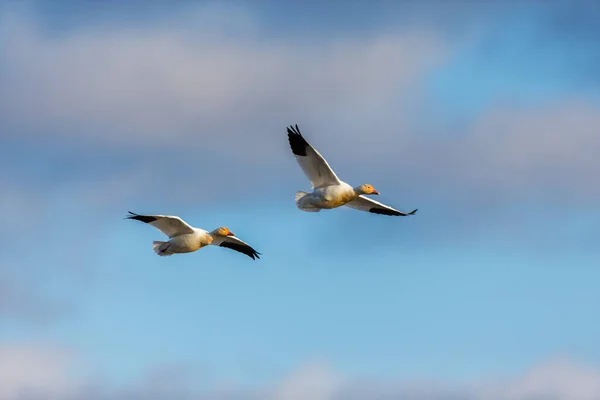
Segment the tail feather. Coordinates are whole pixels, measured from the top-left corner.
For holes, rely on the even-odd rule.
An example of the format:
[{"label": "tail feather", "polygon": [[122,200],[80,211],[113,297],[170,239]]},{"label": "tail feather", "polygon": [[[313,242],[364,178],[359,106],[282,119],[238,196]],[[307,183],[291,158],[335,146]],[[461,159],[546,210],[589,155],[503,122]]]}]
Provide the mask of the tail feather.
[{"label": "tail feather", "polygon": [[157,255],[162,256],[169,256],[173,254],[168,252],[167,251],[170,245],[170,243],[169,242],[159,241],[153,241],[153,249]]},{"label": "tail feather", "polygon": [[306,207],[302,207],[298,206],[299,209],[306,212],[320,212],[321,210],[322,209],[312,207],[310,208]]},{"label": "tail feather", "polygon": [[302,191],[298,191],[297,193],[296,191],[295,199],[296,203],[308,194],[307,192]]},{"label": "tail feather", "polygon": [[321,208],[311,207],[307,207],[303,205],[301,201],[308,193],[303,191],[299,191],[296,193],[295,200],[296,204],[299,209],[303,211],[310,212],[319,212]]}]

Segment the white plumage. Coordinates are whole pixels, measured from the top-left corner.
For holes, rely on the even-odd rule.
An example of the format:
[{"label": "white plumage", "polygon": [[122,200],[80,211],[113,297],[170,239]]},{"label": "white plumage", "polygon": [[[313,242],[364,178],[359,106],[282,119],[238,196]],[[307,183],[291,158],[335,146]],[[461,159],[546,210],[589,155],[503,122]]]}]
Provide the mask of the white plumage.
[{"label": "white plumage", "polygon": [[354,187],[340,180],[323,156],[304,139],[297,125],[287,128],[289,142],[293,153],[299,165],[312,184],[312,192],[308,193],[300,191],[296,193],[296,204],[299,209],[310,212],[318,212],[322,209],[330,209],[339,207],[344,205],[355,209],[373,213],[394,216],[404,216],[416,214],[417,209],[407,213],[395,209],[391,207],[366,197],[367,194],[378,195],[379,193],[371,184],[365,184]]},{"label": "white plumage", "polygon": [[214,245],[231,249],[245,254],[253,259],[260,258],[258,252],[249,245],[238,238],[227,227],[221,227],[209,232],[205,230],[192,227],[180,218],[176,216],[160,215],[141,215],[130,212],[126,218],[140,221],[151,225],[163,232],[170,239],[167,241],[153,241],[153,250],[160,256],[169,256],[173,254],[194,252],[208,245]]}]

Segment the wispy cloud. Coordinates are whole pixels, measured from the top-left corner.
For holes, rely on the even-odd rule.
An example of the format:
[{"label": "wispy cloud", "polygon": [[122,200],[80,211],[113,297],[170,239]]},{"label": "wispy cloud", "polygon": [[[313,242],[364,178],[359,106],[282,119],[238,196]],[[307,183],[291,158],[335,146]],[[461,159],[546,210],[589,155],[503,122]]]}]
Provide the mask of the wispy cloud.
[{"label": "wispy cloud", "polygon": [[[202,377],[192,376],[184,370],[169,368],[150,370],[148,374],[133,382],[125,385],[114,384],[102,379],[85,377],[74,371],[82,371],[81,359],[68,350],[21,344],[17,345],[0,346],[0,400],[36,400],[40,399],[67,400],[105,400],[109,399],[148,400],[159,400],[177,398],[183,400],[218,400],[257,399],[280,400],[313,399],[317,400],[416,399],[440,400],[509,400],[553,399],[560,400],[595,400],[600,397],[600,369],[594,366],[575,362],[569,359],[559,358],[538,365],[517,376],[491,379],[483,378],[461,383],[446,383],[433,380],[374,380],[344,377],[325,364],[312,364],[301,367],[279,382],[258,388],[215,385],[211,388],[199,389],[196,383]],[[90,369],[83,366],[84,371]]]},{"label": "wispy cloud", "polygon": [[[600,162],[592,150],[600,145],[600,136],[598,132],[600,106],[582,101],[561,100],[547,106],[527,109],[504,106],[490,110],[476,119],[470,129],[462,133],[457,132],[444,148],[435,148],[433,153],[434,159],[428,163],[420,163],[431,170],[427,171],[428,177],[443,185],[451,184],[464,190],[470,189],[468,197],[474,200],[493,197],[497,201],[509,197],[527,201],[544,196],[560,203],[596,201],[600,195],[599,187],[593,184],[595,171],[600,167]],[[427,154],[428,148],[422,144],[416,154]],[[412,158],[413,165],[418,165],[416,157]]]},{"label": "wispy cloud", "polygon": [[0,345],[0,400],[51,399],[67,399],[72,389],[73,371],[69,370],[73,354],[63,349],[27,344],[13,343]]},{"label": "wispy cloud", "polygon": [[[40,144],[57,141],[76,152],[99,151],[108,159],[115,154],[134,160],[119,164],[131,174],[115,176],[112,170],[97,180],[112,185],[114,194],[160,198],[160,192],[200,195],[209,186],[215,194],[237,185],[272,186],[295,168],[286,146],[284,126],[296,122],[345,178],[384,182],[402,177],[402,185],[429,195],[435,194],[449,198],[463,194],[470,199],[544,196],[567,201],[588,201],[599,196],[592,172],[600,167],[592,149],[598,147],[599,105],[584,98],[558,99],[528,108],[497,104],[458,129],[446,125],[428,105],[426,91],[429,74],[444,63],[455,49],[438,30],[413,27],[404,30],[373,32],[363,38],[339,35],[320,40],[296,38],[279,39],[264,34],[251,14],[235,8],[236,29],[232,34],[215,23],[196,28],[193,21],[230,21],[231,9],[210,6],[184,16],[166,17],[151,28],[141,23],[130,28],[119,25],[78,27],[60,35],[50,35],[25,15],[7,16],[0,32],[5,42],[0,80],[4,89],[0,95],[0,115],[14,140],[36,139]],[[171,177],[183,176],[181,188]],[[162,182],[162,190],[151,187],[156,180]],[[355,165],[355,160],[372,160]],[[299,186],[303,178],[296,174]]]},{"label": "wispy cloud", "polygon": [[[201,147],[221,154],[244,155],[243,149],[258,142],[267,147],[260,156],[264,156],[270,146],[265,141],[273,127],[278,134],[286,117],[318,118],[327,115],[340,115],[352,110],[367,115],[391,100],[403,97],[407,100],[415,93],[412,89],[424,73],[445,51],[442,38],[429,31],[413,31],[394,34],[375,34],[362,39],[336,37],[317,42],[298,39],[285,41],[272,37],[264,37],[248,29],[232,38],[222,31],[177,29],[171,23],[150,29],[83,29],[53,38],[45,35],[27,19],[8,20],[2,34],[6,42],[2,65],[4,87],[0,110],[13,132],[40,138],[61,138],[111,146],[174,147],[178,148]],[[208,9],[209,17],[224,20],[230,16]],[[202,9],[198,18],[207,18]]]},{"label": "wispy cloud", "polygon": [[[53,167],[52,187],[47,189],[47,169],[34,172],[40,177],[34,185],[43,190],[62,190],[59,182],[70,183],[71,191],[87,173],[97,187],[88,189],[97,204],[109,191],[113,202],[130,196],[162,198],[166,195],[184,199],[209,193],[213,197],[234,187],[246,192],[250,186],[273,187],[273,182],[281,181],[280,165],[290,156],[285,137],[285,125],[299,123],[323,144],[335,144],[349,134],[357,140],[345,146],[353,157],[360,156],[358,150],[375,137],[384,138],[369,123],[380,119],[383,114],[393,112],[397,133],[409,125],[412,105],[418,97],[426,74],[447,56],[448,46],[442,35],[429,29],[414,28],[372,33],[363,37],[339,35],[323,39],[281,38],[263,34],[251,15],[237,8],[232,21],[230,8],[213,6],[199,8],[185,16],[167,17],[150,26],[142,24],[129,27],[120,24],[77,28],[58,35],[51,35],[26,14],[15,13],[5,16],[0,34],[5,44],[0,63],[0,83],[5,88],[0,95],[0,115],[6,125],[4,140],[21,141],[35,140],[35,147],[60,143],[60,150],[82,159],[77,168]],[[39,162],[36,154],[29,159],[21,158],[10,165],[12,169]],[[96,163],[92,164],[84,155],[93,149]],[[383,149],[390,138],[381,140],[377,148]],[[289,172],[296,166],[292,162],[287,164]],[[367,149],[362,156],[371,157]],[[361,134],[370,131],[371,138]]]}]

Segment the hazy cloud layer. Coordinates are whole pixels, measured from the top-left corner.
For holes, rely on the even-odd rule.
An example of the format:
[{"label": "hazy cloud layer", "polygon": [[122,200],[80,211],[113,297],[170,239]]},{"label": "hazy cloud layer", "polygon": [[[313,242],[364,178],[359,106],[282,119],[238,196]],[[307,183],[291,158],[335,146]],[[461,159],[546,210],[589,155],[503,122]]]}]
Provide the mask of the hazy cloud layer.
[{"label": "hazy cloud layer", "polygon": [[462,126],[446,126],[427,98],[426,89],[430,75],[455,55],[458,44],[446,41],[442,31],[416,28],[371,33],[360,37],[339,35],[323,39],[280,38],[264,35],[256,21],[242,10],[210,6],[182,16],[165,18],[152,26],[142,24],[81,27],[59,34],[49,34],[24,14],[6,14],[0,32],[5,46],[0,62],[0,115],[12,140],[35,140],[37,145],[56,144],[81,156],[92,151],[94,160],[61,172],[66,180],[82,179],[90,204],[144,197],[184,199],[234,191],[239,194],[258,187],[304,186],[308,184],[291,159],[285,137],[285,125],[297,122],[310,140],[321,150],[342,177],[351,181],[403,185],[403,191],[419,192],[423,199],[432,195],[473,199],[484,197],[500,200],[543,196],[568,202],[596,201],[600,194],[593,175],[600,165],[592,150],[599,146],[600,106],[583,98],[555,99],[542,106],[523,108],[501,103]]},{"label": "hazy cloud layer", "polygon": [[[81,30],[61,36],[46,36],[26,19],[8,18],[2,33],[6,43],[2,64],[3,90],[0,112],[16,134],[74,140],[111,146],[173,147],[178,148],[200,147],[224,154],[244,153],[245,145],[265,145],[264,140],[280,132],[285,118],[306,120],[342,115],[351,110],[367,116],[389,101],[409,100],[420,78],[445,51],[441,38],[430,32],[381,33],[364,38],[335,37],[320,41],[267,39],[248,29],[232,38],[222,31],[177,29],[171,24],[153,29],[127,29]],[[213,17],[223,21],[230,17],[227,13]]]},{"label": "hazy cloud layer", "polygon": [[82,378],[81,361],[67,350],[20,344],[0,346],[0,400],[117,400],[163,400],[176,398],[182,400],[232,400],[236,399],[297,400],[310,398],[316,400],[385,400],[389,399],[466,400],[531,400],[535,399],[570,400],[597,400],[600,396],[600,369],[565,359],[556,359],[539,365],[518,376],[499,379],[483,379],[460,384],[445,383],[425,380],[419,381],[374,381],[343,377],[325,365],[319,364],[309,364],[295,371],[282,381],[269,387],[251,389],[219,384],[210,389],[197,390],[198,377],[177,368],[159,368],[125,386],[112,384],[97,378]]},{"label": "hazy cloud layer", "polygon": [[29,344],[5,344],[0,345],[0,400],[51,399],[60,399],[69,398],[72,388],[72,379],[70,367],[72,354],[64,349],[49,348],[44,346],[36,346]]},{"label": "hazy cloud layer", "polygon": [[[520,200],[529,200],[543,194],[551,203],[557,200],[563,204],[571,202],[596,202],[600,196],[600,189],[594,183],[595,173],[600,167],[600,161],[592,149],[600,147],[600,107],[580,101],[561,100],[543,107],[525,109],[508,106],[492,110],[476,119],[472,127],[454,140],[443,150],[437,148],[436,161],[431,162],[439,168],[431,172],[433,178],[453,185],[458,182],[471,189],[470,196],[478,197],[478,192],[492,194],[497,198],[510,197],[514,199],[516,194]],[[427,149],[423,148],[418,154],[425,154]]]},{"label": "hazy cloud layer", "polygon": [[[334,144],[350,137],[358,139],[342,146],[353,156],[368,158],[385,147],[387,139],[362,151],[358,150],[377,135],[377,128],[369,124],[392,112],[397,133],[409,125],[411,111],[427,73],[445,57],[448,48],[439,34],[426,30],[375,33],[362,38],[337,36],[325,39],[283,39],[262,36],[251,18],[238,10],[232,23],[230,10],[212,6],[177,20],[164,20],[156,26],[82,28],[57,35],[48,34],[24,14],[9,14],[4,18],[0,34],[5,44],[0,63],[0,117],[5,123],[5,140],[29,142],[38,147],[53,146],[41,153],[60,152],[61,156],[42,158],[36,153],[12,162],[11,168],[20,168],[25,162],[40,182],[37,186],[45,186],[47,171],[58,169],[52,176],[52,190],[61,190],[65,183],[82,179],[95,201],[124,199],[131,193],[138,196],[185,198],[209,192],[211,197],[238,187],[241,193],[252,187],[272,186],[282,181],[281,164],[291,171],[296,167],[290,157],[285,136],[285,125],[299,123],[321,145]],[[78,165],[57,167],[71,152],[84,159]],[[85,162],[85,154],[91,152],[96,163]],[[370,137],[362,136],[364,130],[372,132]],[[227,29],[236,26],[233,34]]]}]

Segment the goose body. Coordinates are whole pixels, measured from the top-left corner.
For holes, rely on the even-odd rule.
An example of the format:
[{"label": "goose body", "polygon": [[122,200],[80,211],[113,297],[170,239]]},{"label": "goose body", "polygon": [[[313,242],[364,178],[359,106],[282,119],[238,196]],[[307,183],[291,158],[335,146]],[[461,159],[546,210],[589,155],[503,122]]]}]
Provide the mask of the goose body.
[{"label": "goose body", "polygon": [[324,209],[332,209],[344,205],[358,197],[358,193],[348,184],[344,182],[340,182],[339,184],[316,188],[310,193],[308,193],[300,198],[298,204],[301,209],[313,208]]},{"label": "goose body", "polygon": [[322,209],[331,209],[346,206],[356,209],[382,215],[399,216],[406,216],[415,214],[417,209],[407,213],[398,210],[369,198],[364,195],[380,195],[370,183],[354,187],[339,179],[324,157],[304,139],[297,125],[287,127],[288,138],[291,149],[299,165],[312,184],[311,192],[298,191],[296,195],[296,205],[301,210],[309,212],[318,212]]},{"label": "goose body", "polygon": [[231,249],[242,253],[254,259],[259,258],[259,253],[249,245],[238,238],[227,227],[221,227],[209,232],[205,230],[193,227],[188,224],[179,217],[175,216],[161,215],[141,215],[130,212],[125,218],[140,221],[151,225],[158,229],[170,238],[168,241],[153,241],[153,248],[156,254],[160,256],[169,256],[175,254],[194,252],[202,248],[210,245],[214,245]]}]

